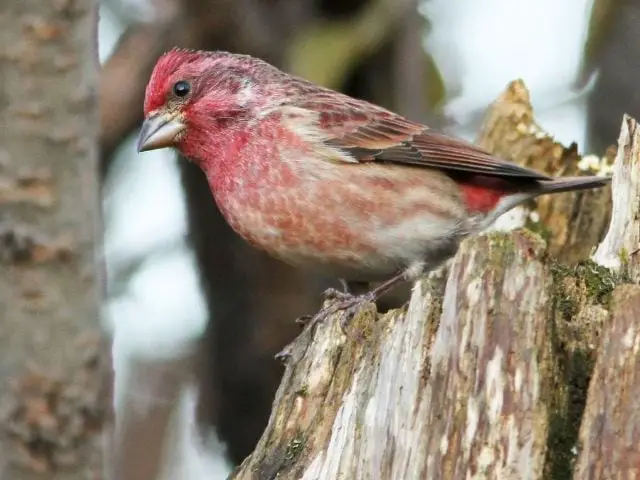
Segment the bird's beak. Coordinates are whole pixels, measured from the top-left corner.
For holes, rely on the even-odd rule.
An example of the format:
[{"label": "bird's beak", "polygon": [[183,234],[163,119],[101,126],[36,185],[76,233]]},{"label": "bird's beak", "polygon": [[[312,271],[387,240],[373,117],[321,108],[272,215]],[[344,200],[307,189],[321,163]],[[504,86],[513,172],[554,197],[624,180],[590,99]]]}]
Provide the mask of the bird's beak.
[{"label": "bird's beak", "polygon": [[157,149],[174,146],[178,135],[186,128],[182,116],[178,113],[160,113],[149,117],[144,121],[139,135],[137,148],[138,152],[142,152]]}]

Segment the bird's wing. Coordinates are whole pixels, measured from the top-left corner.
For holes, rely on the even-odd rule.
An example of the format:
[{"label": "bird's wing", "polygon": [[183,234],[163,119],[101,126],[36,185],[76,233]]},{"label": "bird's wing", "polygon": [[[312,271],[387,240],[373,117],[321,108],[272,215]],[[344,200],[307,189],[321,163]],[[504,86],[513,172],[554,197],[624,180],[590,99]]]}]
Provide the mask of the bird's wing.
[{"label": "bird's wing", "polygon": [[504,177],[515,177],[532,180],[547,180],[552,178],[541,173],[498,158],[471,143],[434,131],[423,125],[411,121],[375,105],[329,91],[320,90],[313,92],[309,92],[297,99],[296,106],[316,113],[319,125],[330,137],[325,141],[331,145],[347,151],[352,158],[360,162],[375,161],[422,166],[489,176]]}]

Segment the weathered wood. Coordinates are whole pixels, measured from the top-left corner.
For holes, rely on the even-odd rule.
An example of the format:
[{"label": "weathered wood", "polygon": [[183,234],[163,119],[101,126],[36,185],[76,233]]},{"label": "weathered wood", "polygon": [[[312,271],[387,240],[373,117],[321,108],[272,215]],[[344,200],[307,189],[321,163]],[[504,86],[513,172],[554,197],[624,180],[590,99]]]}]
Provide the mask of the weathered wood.
[{"label": "weathered wood", "polygon": [[[514,81],[492,105],[481,128],[477,143],[497,155],[525,166],[551,174],[568,176],[581,174],[583,169],[595,173],[606,173],[613,159],[608,155],[594,162],[592,166],[581,157],[576,144],[566,147],[557,142],[536,123],[531,105],[528,91],[522,81]],[[536,215],[528,216],[531,208],[522,207],[511,213],[512,218],[519,210],[527,227],[540,234],[547,240],[549,252],[560,261],[573,264],[589,256],[608,228],[611,208],[611,191],[609,187],[603,189],[543,196],[536,201]]]},{"label": "weathered wood", "polygon": [[[629,269],[611,270],[586,257],[604,234],[608,220],[611,189],[596,193],[567,195],[557,204],[540,199],[538,210],[546,240],[524,228],[506,233],[491,232],[465,241],[452,263],[415,284],[408,307],[379,316],[372,305],[358,312],[344,333],[339,326],[342,313],[313,329],[306,329],[294,344],[266,431],[255,450],[230,478],[336,479],[513,478],[523,479],[566,478],[573,476],[579,435],[583,445],[576,478],[609,478],[608,473],[630,465],[634,458],[624,454],[640,431],[640,417],[634,421],[635,369],[638,359],[633,323],[640,323],[640,314],[630,309],[632,286],[616,286],[629,280]],[[556,144],[535,125],[524,85],[515,81],[490,110],[481,138],[483,145],[499,154],[551,173],[577,174],[578,154]],[[629,436],[614,440],[614,432],[627,431]],[[596,471],[591,477],[579,477],[578,473]],[[608,168],[608,159],[602,159],[599,168]],[[602,424],[610,429],[599,439]],[[613,218],[627,214],[614,209]],[[588,387],[597,360],[596,376]],[[635,149],[621,148],[627,156]],[[605,382],[613,386],[606,394]],[[554,252],[568,263],[560,263]],[[579,432],[583,413],[586,419]],[[623,171],[617,164],[615,175]]]},{"label": "weathered wood", "polygon": [[258,448],[237,478],[272,478],[276,471],[283,478],[350,478],[437,478],[448,473],[456,478],[482,470],[495,476],[510,472],[522,479],[543,471],[551,400],[541,398],[542,385],[552,382],[552,370],[544,368],[550,326],[547,320],[552,303],[552,286],[542,240],[521,231],[512,235],[496,234],[465,242],[451,268],[442,305],[439,300],[442,281],[417,282],[407,312],[395,311],[376,320],[372,309],[359,314],[344,336],[335,322],[322,325],[298,344],[296,351],[304,356],[292,359],[275,403],[285,408],[276,411]]},{"label": "weathered wood", "polygon": [[615,189],[616,194],[613,200],[613,210],[610,228],[605,238],[598,248],[594,256],[594,260],[604,266],[617,270],[624,270],[631,280],[636,283],[640,283],[640,128],[635,120],[625,115],[622,124],[618,145],[618,149],[614,166],[614,174],[611,187]]},{"label": "weathered wood", "polygon": [[[553,263],[546,254],[543,240],[523,230],[507,234],[489,234],[464,243],[451,268],[442,299],[443,280],[434,278],[416,283],[408,310],[397,310],[376,319],[373,308],[360,312],[344,335],[335,321],[322,324],[315,332],[306,331],[299,339],[274,404],[275,408],[264,436],[252,455],[233,478],[300,478],[317,479],[350,478],[460,478],[478,473],[483,478],[550,478],[543,472],[563,472],[578,430],[565,430],[576,414],[572,401],[573,380],[577,378],[574,357],[595,350],[594,335],[575,340],[573,328],[558,329],[555,321],[564,322],[568,301],[582,326],[588,319],[609,317],[598,295],[588,295],[589,287],[580,272],[567,270],[563,285],[554,284]],[[580,393],[584,396],[587,384],[582,382]],[[559,451],[549,453],[550,445]]]},{"label": "weathered wood", "polygon": [[580,453],[574,478],[579,479],[638,478],[640,474],[640,395],[640,285],[624,285],[617,288],[614,293],[612,318],[603,332],[601,348],[591,384],[584,418],[580,432]]},{"label": "weathered wood", "polygon": [[[286,478],[337,478],[337,471],[349,477],[390,467],[386,441],[379,441],[387,434],[377,426],[393,424],[394,435],[401,428],[409,435],[415,399],[423,393],[429,367],[427,357],[433,339],[439,308],[437,288],[420,282],[416,286],[407,318],[401,310],[384,315],[377,323],[373,306],[360,312],[354,319],[345,336],[337,322],[332,321],[321,324],[315,331],[306,330],[299,339],[277,395],[274,410],[267,429],[255,451],[234,478],[274,478],[277,474]],[[411,439],[407,437],[399,454],[408,453]],[[380,418],[391,413],[394,417]]]},{"label": "weathered wood", "polygon": [[640,131],[635,120],[625,115],[623,119],[614,168],[613,187],[614,193],[612,218],[609,230],[593,257],[595,261],[610,268],[626,281],[633,281],[637,285],[620,285],[613,291],[612,318],[602,327],[598,358],[590,387],[579,439],[580,452],[574,478],[578,479],[607,478],[638,478],[640,474],[640,394],[640,285],[640,262],[638,253],[640,248]]},{"label": "weathered wood", "polygon": [[[552,370],[544,368],[548,361],[544,358],[550,334],[548,312],[552,305],[551,284],[548,265],[544,261],[544,244],[539,238],[518,232],[513,235],[498,235],[480,238],[464,244],[451,267],[446,287],[440,324],[430,353],[431,369],[425,390],[414,401],[416,420],[413,424],[414,432],[422,434],[412,442],[415,452],[425,452],[408,463],[400,462],[408,470],[404,474],[387,478],[440,478],[444,476],[463,478],[480,472],[493,478],[530,478],[543,471],[551,398],[542,398],[543,385],[551,382]],[[386,442],[386,448],[391,448],[393,444]]]}]

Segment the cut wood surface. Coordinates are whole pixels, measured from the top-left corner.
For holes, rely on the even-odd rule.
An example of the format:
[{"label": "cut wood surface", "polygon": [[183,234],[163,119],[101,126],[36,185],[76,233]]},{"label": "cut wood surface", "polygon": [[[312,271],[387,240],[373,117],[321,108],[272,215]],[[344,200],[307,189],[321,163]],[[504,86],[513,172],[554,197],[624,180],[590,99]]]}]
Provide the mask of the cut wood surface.
[{"label": "cut wood surface", "polygon": [[[640,464],[640,407],[634,401],[640,394],[640,295],[632,253],[639,247],[638,189],[640,140],[635,120],[625,117],[615,162],[613,188],[542,198],[519,219],[527,228],[488,232],[464,242],[452,262],[415,284],[406,307],[379,315],[372,303],[357,313],[345,331],[340,328],[341,312],[312,329],[305,329],[294,343],[266,430],[256,448],[230,478],[237,479],[421,479],[496,478],[531,479],[636,478]],[[521,82],[513,82],[489,110],[478,142],[498,155],[558,175],[574,175],[583,170],[610,171],[613,154],[592,162],[579,156],[575,147],[567,149],[556,143],[535,124],[526,88]],[[603,237],[598,252],[624,259],[617,266],[590,256]]]}]

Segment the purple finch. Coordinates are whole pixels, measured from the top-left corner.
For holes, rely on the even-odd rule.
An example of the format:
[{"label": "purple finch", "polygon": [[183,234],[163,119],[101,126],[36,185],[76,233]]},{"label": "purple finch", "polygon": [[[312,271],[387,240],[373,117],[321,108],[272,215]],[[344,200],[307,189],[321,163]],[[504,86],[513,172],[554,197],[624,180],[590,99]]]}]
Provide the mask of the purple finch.
[{"label": "purple finch", "polygon": [[554,178],[495,157],[471,143],[437,132],[376,105],[335,92],[283,72],[258,58],[221,52],[201,52],[176,49],[159,58],[147,87],[144,108],[145,119],[139,139],[138,151],[174,147],[203,170],[220,211],[233,229],[251,245],[293,265],[350,281],[384,281],[379,287],[360,297],[344,296],[338,307],[348,307],[364,300],[371,301],[400,280],[412,280],[456,254],[460,241],[486,228],[499,216],[518,205],[539,195],[602,187],[610,180],[595,176]]}]

